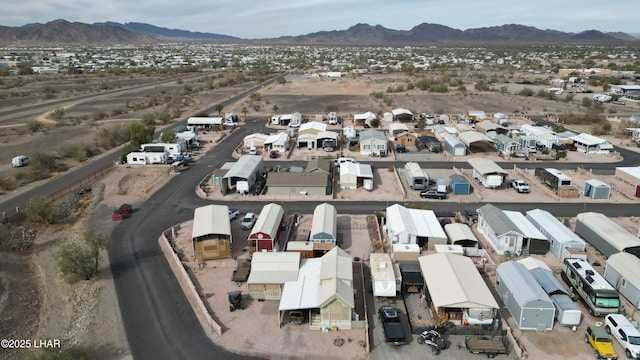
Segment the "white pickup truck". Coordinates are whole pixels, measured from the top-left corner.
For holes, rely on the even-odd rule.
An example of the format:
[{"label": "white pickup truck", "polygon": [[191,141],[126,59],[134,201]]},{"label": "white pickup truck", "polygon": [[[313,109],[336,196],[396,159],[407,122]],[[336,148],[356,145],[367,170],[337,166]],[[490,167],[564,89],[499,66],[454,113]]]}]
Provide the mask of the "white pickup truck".
[{"label": "white pickup truck", "polygon": [[513,188],[519,193],[529,193],[530,189],[528,185],[523,180],[517,179],[513,179],[515,180],[511,180],[510,184],[512,188]]}]

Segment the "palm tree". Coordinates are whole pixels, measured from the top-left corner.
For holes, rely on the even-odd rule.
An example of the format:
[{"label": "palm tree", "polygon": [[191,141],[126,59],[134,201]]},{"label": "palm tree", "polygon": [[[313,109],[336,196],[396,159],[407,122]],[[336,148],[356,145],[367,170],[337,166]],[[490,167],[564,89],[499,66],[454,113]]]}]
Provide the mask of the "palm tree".
[{"label": "palm tree", "polygon": [[245,122],[246,121],[246,117],[248,112],[248,109],[245,107],[244,106],[241,110],[241,111],[243,114],[245,118]]},{"label": "palm tree", "polygon": [[273,105],[273,109],[272,107],[274,114],[277,114],[279,109],[280,108],[276,105]]},{"label": "palm tree", "polygon": [[219,116],[224,108],[225,107],[221,104],[217,104],[214,108],[215,112],[216,110]]}]

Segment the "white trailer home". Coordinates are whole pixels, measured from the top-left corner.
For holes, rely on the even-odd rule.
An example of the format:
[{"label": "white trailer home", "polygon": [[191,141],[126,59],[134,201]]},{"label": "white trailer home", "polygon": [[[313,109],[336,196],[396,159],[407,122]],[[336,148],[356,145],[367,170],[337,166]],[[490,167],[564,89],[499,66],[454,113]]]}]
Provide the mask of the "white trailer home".
[{"label": "white trailer home", "polygon": [[126,158],[127,164],[139,164],[143,165],[148,164],[165,164],[167,160],[167,152],[132,152],[127,154]]},{"label": "white trailer home", "polygon": [[421,190],[426,188],[429,184],[429,178],[425,172],[421,169],[420,164],[413,162],[406,163],[404,168],[408,185],[414,190]]},{"label": "white trailer home", "polygon": [[140,148],[141,152],[166,152],[169,156],[176,157],[186,151],[186,147],[183,141],[175,143],[152,143],[142,144]]},{"label": "white trailer home", "polygon": [[384,253],[372,253],[370,256],[370,263],[373,295],[377,297],[395,297],[401,288],[402,278],[397,264],[392,261],[390,254]]},{"label": "white trailer home", "polygon": [[612,255],[607,259],[604,274],[604,278],[622,295],[637,309],[640,309],[640,274],[637,269],[640,269],[640,259],[632,254],[623,252]]}]

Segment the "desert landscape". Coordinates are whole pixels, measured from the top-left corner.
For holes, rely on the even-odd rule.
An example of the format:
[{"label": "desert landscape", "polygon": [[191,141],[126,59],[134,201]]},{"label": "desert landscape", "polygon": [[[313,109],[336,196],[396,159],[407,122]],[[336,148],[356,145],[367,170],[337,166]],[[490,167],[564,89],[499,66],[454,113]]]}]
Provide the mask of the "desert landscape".
[{"label": "desert landscape", "polygon": [[[3,254],[2,280],[11,295],[0,297],[0,334],[13,337],[44,337],[63,338],[70,343],[90,347],[93,359],[128,358],[127,342],[121,326],[117,301],[105,253],[101,258],[100,275],[95,279],[74,284],[65,284],[57,269],[57,251],[62,244],[79,240],[86,229],[93,228],[109,234],[114,225],[105,220],[113,207],[125,202],[136,204],[142,202],[171,176],[166,168],[140,168],[116,167],[93,186],[90,192],[82,195],[83,205],[72,222],[54,226],[31,225],[36,235],[31,248],[27,252]],[[386,93],[388,88],[415,81],[415,77],[399,74],[380,74],[334,79],[296,75],[287,76],[286,84],[274,84],[260,89],[261,100],[248,97],[223,109],[241,115],[243,108],[251,109],[242,120],[266,121],[274,112],[272,107],[277,106],[280,113],[299,111],[308,116],[334,110],[346,120],[355,113],[388,111],[392,108],[403,107],[419,112],[455,114],[470,110],[480,110],[510,114],[560,114],[575,111],[581,101],[579,96],[570,102],[515,95],[524,85],[507,83],[507,92],[487,91],[450,92],[445,94],[437,94],[415,89],[397,93]],[[169,129],[178,121],[206,110],[256,82],[249,81],[208,91],[198,91],[182,100],[179,114],[165,122],[156,118],[166,109],[162,104],[115,115],[114,110],[133,103],[151,102],[151,98],[201,84],[202,78],[172,80],[162,85],[147,85],[167,79],[141,79],[139,84],[146,84],[143,89],[112,96],[106,95],[85,102],[73,100],[73,96],[90,93],[92,89],[76,90],[58,90],[61,98],[65,91],[71,93],[69,103],[62,106],[66,115],[63,122],[51,120],[51,109],[20,118],[5,115],[0,120],[0,175],[20,179],[28,177],[29,168],[12,168],[8,162],[14,155],[35,150],[54,154],[63,147],[75,144],[92,144],[103,128],[142,120],[149,113],[158,129]],[[92,160],[87,158],[81,161],[58,157],[60,165],[51,176],[58,176]],[[41,181],[11,188],[5,182],[0,201],[46,181]],[[3,107],[17,109],[39,99],[26,97],[15,103],[3,103]],[[138,85],[133,80],[115,79],[110,88]],[[609,134],[616,144],[626,145],[620,133]],[[29,131],[27,123],[34,120],[43,125],[36,131]],[[16,352],[2,352],[0,359],[10,359],[16,357]],[[106,118],[94,120],[92,115],[105,110]],[[120,150],[100,148],[95,156]],[[340,197],[353,200],[368,193],[362,193]],[[523,73],[516,76],[528,79],[541,76]],[[77,80],[70,80],[65,85],[70,89]],[[52,86],[38,81],[34,87]],[[480,197],[483,201],[490,197],[481,193]],[[618,131],[625,125],[621,123],[614,128]],[[384,182],[388,174],[379,173]],[[213,138],[221,133],[212,133]],[[21,90],[28,92],[29,86]]]}]

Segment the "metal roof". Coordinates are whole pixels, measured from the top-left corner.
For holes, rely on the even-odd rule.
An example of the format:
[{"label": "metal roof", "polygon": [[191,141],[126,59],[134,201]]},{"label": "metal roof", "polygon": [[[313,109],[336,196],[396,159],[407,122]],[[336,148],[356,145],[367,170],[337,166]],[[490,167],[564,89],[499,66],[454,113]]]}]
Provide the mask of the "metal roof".
[{"label": "metal roof", "polygon": [[482,158],[471,158],[467,160],[470,165],[477,171],[482,175],[495,174],[501,174],[505,175],[509,174],[498,165],[490,159]]},{"label": "metal roof", "polygon": [[500,264],[497,268],[496,273],[496,281],[502,281],[521,308],[534,301],[545,302],[549,305],[546,308],[554,309],[554,306],[546,292],[538,283],[524,265],[514,261],[509,261]]},{"label": "metal roof", "polygon": [[251,232],[249,236],[260,233],[267,234],[275,241],[279,229],[281,225],[284,213],[283,207],[275,203],[271,203],[264,206],[261,211],[256,222],[253,227]]},{"label": "metal roof", "polygon": [[578,135],[570,137],[570,139],[578,142],[585,145],[590,146],[594,146],[604,144],[609,145],[610,141],[585,133],[581,133]]},{"label": "metal roof", "polygon": [[585,245],[585,242],[572,231],[568,228],[553,215],[545,210],[539,209],[534,209],[526,212],[526,216],[535,227],[536,225],[538,229],[549,237],[558,242],[564,244],[568,243],[581,244]]},{"label": "metal roof", "polygon": [[448,237],[452,244],[453,243],[463,240],[470,240],[478,242],[478,240],[469,226],[465,224],[461,223],[452,223],[444,225],[444,230]]},{"label": "metal roof", "polygon": [[478,209],[479,214],[481,215],[484,220],[498,236],[500,236],[510,232],[519,232],[517,227],[505,213],[500,209],[491,204],[486,204]]},{"label": "metal roof", "polygon": [[301,133],[308,130],[313,130],[318,132],[322,132],[326,131],[327,127],[327,125],[323,123],[315,121],[310,121],[312,122],[302,123],[300,127],[298,132]]},{"label": "metal roof", "polygon": [[470,258],[450,253],[438,253],[419,257],[420,267],[431,298],[436,308],[489,308],[498,309],[498,304]]},{"label": "metal roof", "polygon": [[218,234],[231,235],[231,228],[229,218],[229,208],[225,205],[209,205],[200,207],[194,209],[194,217],[192,229],[192,238],[197,238],[212,234]]},{"label": "metal roof", "polygon": [[333,205],[327,203],[323,203],[316,206],[313,214],[310,235],[310,239],[314,241],[314,237],[319,236],[324,239],[329,238],[335,241],[337,237],[337,211]]},{"label": "metal roof", "polygon": [[488,137],[484,134],[473,130],[469,130],[471,131],[466,131],[458,133],[458,137],[466,146],[470,146],[472,142],[477,142],[482,141],[486,142],[493,143],[493,140]]},{"label": "metal roof", "polygon": [[387,141],[386,136],[383,131],[375,130],[365,130],[360,132],[359,136],[360,142],[372,140],[384,141],[385,142]]},{"label": "metal roof", "polygon": [[569,291],[567,290],[553,274],[551,271],[541,268],[534,269],[530,269],[529,272],[548,295],[554,295],[559,294],[570,295]]},{"label": "metal roof", "polygon": [[265,145],[270,144],[278,143],[282,143],[286,144],[289,140],[289,136],[290,135],[285,132],[279,132],[279,133],[271,135],[267,138],[264,140]]},{"label": "metal roof", "polygon": [[634,255],[626,252],[622,252],[611,255],[606,261],[605,276],[606,277],[608,268],[611,267],[626,280],[633,284],[636,288],[640,288],[640,272],[637,270],[640,269],[640,259]]},{"label": "metal roof", "polygon": [[224,177],[225,179],[230,178],[235,178],[248,179],[262,167],[262,157],[257,155],[245,155],[239,158],[239,159],[227,173]]},{"label": "metal roof", "polygon": [[516,227],[516,228],[525,238],[535,239],[548,240],[547,237],[538,230],[522,213],[515,211],[503,210],[504,213],[511,221]]},{"label": "metal roof", "polygon": [[432,210],[410,209],[404,207],[398,204],[394,204],[386,209],[387,227],[395,234],[400,233],[405,231],[411,234],[419,237],[423,237],[447,239],[447,237],[435,214]]},{"label": "metal roof", "polygon": [[577,215],[577,220],[596,234],[607,241],[612,246],[620,251],[622,251],[627,248],[636,247],[640,246],[640,239],[603,214],[594,212],[586,212]]},{"label": "metal roof", "polygon": [[252,255],[251,266],[251,270],[247,282],[249,284],[283,284],[288,281],[293,281],[297,279],[300,266],[300,252],[256,252]]}]

